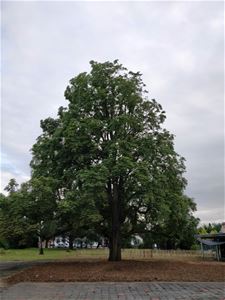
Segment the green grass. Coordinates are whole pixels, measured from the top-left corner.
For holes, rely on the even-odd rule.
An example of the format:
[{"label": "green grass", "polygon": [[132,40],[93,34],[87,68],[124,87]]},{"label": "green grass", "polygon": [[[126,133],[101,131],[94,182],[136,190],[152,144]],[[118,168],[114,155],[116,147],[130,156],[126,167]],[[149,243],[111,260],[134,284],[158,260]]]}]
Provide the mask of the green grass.
[{"label": "green grass", "polygon": [[0,253],[0,261],[20,261],[41,260],[56,260],[73,259],[91,257],[101,258],[107,257],[107,250],[102,249],[94,250],[96,249],[80,250],[71,250],[69,251],[65,249],[44,249],[44,255],[39,255],[39,250],[36,248],[30,248],[28,249],[15,249],[1,250]]},{"label": "green grass", "polygon": [[[57,260],[80,259],[108,259],[108,249],[85,249],[73,250],[69,251],[65,249],[44,249],[44,255],[39,255],[39,252],[37,248],[30,248],[28,249],[10,249],[6,250],[0,249],[0,261],[19,261],[42,260]],[[190,251],[180,250],[160,250],[140,249],[122,249],[122,259],[150,259],[154,258],[159,259],[189,259],[201,259],[201,255],[199,251],[195,251],[191,250]],[[211,254],[208,256],[212,256]]]}]

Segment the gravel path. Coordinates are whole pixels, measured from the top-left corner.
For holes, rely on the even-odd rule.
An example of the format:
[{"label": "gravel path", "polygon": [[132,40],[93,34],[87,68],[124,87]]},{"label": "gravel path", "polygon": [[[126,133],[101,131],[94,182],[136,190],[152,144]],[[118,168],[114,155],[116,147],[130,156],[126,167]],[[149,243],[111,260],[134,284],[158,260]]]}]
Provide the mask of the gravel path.
[{"label": "gravel path", "polygon": [[1,300],[63,300],[125,300],[170,300],[174,299],[199,300],[225,300],[225,284],[221,282],[192,282],[172,282],[174,283],[166,282],[132,282],[128,283],[122,282],[118,283],[108,282],[88,283],[84,282],[80,283],[20,283],[1,290],[0,297]]}]

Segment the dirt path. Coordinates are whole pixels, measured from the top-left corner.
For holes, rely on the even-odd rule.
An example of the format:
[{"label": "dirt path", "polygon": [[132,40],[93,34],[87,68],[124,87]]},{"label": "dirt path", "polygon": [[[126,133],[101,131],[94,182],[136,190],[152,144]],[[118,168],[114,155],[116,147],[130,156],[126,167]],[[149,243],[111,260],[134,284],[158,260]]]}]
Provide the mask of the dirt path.
[{"label": "dirt path", "polygon": [[124,281],[128,282],[141,281],[157,281],[204,282],[225,282],[225,263],[217,262],[206,262],[202,261],[198,262],[194,261],[183,262],[183,261],[158,260],[142,261],[126,260],[119,262],[110,262],[102,260],[92,261],[72,261],[48,263],[36,265],[28,269],[20,271],[19,273],[14,274],[7,279],[7,283],[14,283],[30,281],[31,282],[70,282],[83,281],[87,282],[108,281],[120,282]]}]

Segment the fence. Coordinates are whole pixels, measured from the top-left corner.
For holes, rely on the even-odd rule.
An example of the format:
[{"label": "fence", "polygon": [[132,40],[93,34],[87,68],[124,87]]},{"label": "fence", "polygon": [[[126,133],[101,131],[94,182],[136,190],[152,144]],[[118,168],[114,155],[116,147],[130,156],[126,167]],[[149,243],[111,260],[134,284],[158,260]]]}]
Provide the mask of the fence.
[{"label": "fence", "polygon": [[[149,249],[122,249],[122,258],[125,259],[148,259],[157,258],[162,259],[160,258],[171,259],[200,259],[202,258],[202,254],[200,250],[165,250],[153,249],[155,250]],[[97,258],[95,259],[103,258],[103,259],[108,257],[109,252],[108,248],[105,248],[101,249],[84,249],[76,250],[76,256],[80,258]],[[205,251],[204,256],[205,259],[210,258],[214,258],[216,254],[212,251]]]},{"label": "fence", "polygon": [[[165,250],[153,249],[155,250],[149,249],[126,249],[122,250],[122,257],[126,259],[141,259],[162,258],[183,258],[181,259],[190,258],[201,258],[202,254],[200,250]],[[212,258],[215,256],[214,252],[208,250],[205,254],[205,258]]]}]

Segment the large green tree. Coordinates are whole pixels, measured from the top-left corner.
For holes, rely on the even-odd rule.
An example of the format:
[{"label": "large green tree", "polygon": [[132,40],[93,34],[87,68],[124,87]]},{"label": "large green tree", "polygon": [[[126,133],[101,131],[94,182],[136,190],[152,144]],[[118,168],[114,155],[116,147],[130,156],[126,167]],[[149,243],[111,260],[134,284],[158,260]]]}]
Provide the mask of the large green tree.
[{"label": "large green tree", "polygon": [[82,73],[72,79],[65,92],[65,97],[69,103],[67,108],[60,107],[57,119],[49,118],[40,122],[43,132],[32,149],[33,157],[31,164],[34,177],[43,176],[50,176],[59,181],[58,190],[62,200],[67,198],[67,193],[75,193],[69,201],[86,201],[101,217],[101,221],[96,227],[99,233],[108,239],[110,252],[108,259],[114,261],[121,260],[121,244],[124,237],[140,232],[148,231],[166,218],[170,209],[170,202],[182,197],[186,182],[182,175],[185,169],[184,159],[177,154],[174,149],[174,136],[161,126],[165,119],[165,113],[160,105],[153,99],[149,99],[140,73],[128,71],[117,60],[113,62],[98,63],[91,60],[91,73]]}]

